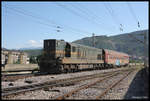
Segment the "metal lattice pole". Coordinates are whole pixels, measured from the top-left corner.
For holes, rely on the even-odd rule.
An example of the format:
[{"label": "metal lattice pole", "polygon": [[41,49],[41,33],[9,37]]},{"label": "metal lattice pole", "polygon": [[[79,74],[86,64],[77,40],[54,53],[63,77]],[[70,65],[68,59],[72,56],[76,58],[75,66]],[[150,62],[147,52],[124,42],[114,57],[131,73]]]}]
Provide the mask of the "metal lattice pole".
[{"label": "metal lattice pole", "polygon": [[93,47],[95,47],[95,44],[94,33],[92,34],[93,36]]}]

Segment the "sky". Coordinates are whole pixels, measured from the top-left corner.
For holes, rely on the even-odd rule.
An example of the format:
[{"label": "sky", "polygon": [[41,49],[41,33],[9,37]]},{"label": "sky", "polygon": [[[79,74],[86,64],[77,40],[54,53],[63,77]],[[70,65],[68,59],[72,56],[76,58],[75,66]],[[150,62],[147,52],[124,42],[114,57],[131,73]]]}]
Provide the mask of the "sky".
[{"label": "sky", "polygon": [[[2,4],[2,47],[9,49],[15,49],[33,47],[43,47],[43,40],[46,39],[58,39],[58,40],[62,39],[68,42],[70,42],[87,37],[91,37],[93,33],[97,36],[104,35],[111,36],[141,30],[148,29],[148,2],[145,1],[141,2],[101,2],[45,2],[9,2],[3,1]],[[138,21],[140,26],[138,28]]]}]

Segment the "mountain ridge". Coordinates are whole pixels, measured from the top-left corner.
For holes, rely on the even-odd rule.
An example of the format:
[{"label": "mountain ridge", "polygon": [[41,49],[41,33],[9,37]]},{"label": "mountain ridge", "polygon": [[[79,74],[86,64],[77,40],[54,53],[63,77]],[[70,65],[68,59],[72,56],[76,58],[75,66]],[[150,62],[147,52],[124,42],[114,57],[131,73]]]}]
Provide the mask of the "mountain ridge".
[{"label": "mountain ridge", "polygon": [[[140,56],[144,56],[144,44],[136,40],[137,39],[144,42],[144,37],[143,35],[149,30],[139,30],[141,31],[136,31],[128,33],[121,34],[112,36],[104,36],[106,35],[99,36],[95,36],[94,38],[95,44],[95,48],[101,48],[114,50],[126,53],[132,55]],[[73,43],[84,44],[82,45],[92,46],[93,44],[93,37],[87,37],[77,40],[73,41]],[[130,36],[132,35],[133,37]]]}]

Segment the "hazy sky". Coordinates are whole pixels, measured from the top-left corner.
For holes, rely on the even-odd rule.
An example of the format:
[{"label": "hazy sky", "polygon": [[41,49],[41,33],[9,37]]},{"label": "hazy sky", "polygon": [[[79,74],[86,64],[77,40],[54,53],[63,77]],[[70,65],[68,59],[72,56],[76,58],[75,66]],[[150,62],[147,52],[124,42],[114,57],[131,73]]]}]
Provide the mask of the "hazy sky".
[{"label": "hazy sky", "polygon": [[[96,35],[108,35],[106,36],[121,34],[135,31],[139,30],[148,29],[148,2],[2,2],[2,46],[9,49],[29,47],[43,47],[43,39],[63,39],[66,41],[71,42],[75,40],[80,39],[84,37],[91,37],[93,32]],[[123,31],[120,31],[121,23]],[[138,28],[138,22],[139,20],[140,28]]]}]

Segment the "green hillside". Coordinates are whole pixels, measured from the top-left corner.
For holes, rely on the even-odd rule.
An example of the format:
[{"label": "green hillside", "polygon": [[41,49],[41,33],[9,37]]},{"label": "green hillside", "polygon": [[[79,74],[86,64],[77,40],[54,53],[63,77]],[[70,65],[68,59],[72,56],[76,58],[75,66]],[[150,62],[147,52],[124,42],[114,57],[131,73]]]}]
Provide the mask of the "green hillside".
[{"label": "green hillside", "polygon": [[[112,36],[95,36],[95,47],[98,48],[110,49],[118,51],[127,53],[131,55],[142,56],[144,55],[144,44],[140,43],[140,42],[135,40],[134,38],[136,38],[142,41],[144,41],[144,37],[143,34],[148,32],[146,31],[148,30],[143,30],[139,31],[128,33]],[[82,45],[92,46],[93,40],[92,42],[93,38],[91,37],[87,37],[79,40],[77,40],[72,43],[84,44]],[[134,37],[132,37],[128,35],[132,35]]]}]

